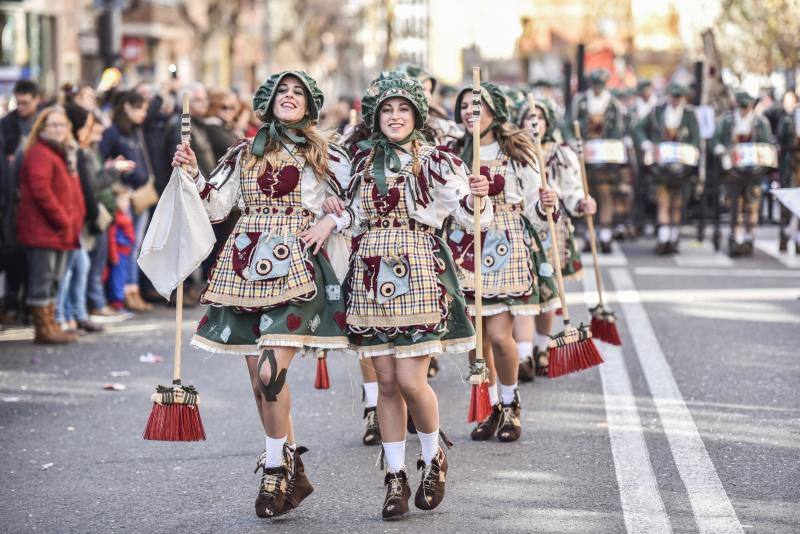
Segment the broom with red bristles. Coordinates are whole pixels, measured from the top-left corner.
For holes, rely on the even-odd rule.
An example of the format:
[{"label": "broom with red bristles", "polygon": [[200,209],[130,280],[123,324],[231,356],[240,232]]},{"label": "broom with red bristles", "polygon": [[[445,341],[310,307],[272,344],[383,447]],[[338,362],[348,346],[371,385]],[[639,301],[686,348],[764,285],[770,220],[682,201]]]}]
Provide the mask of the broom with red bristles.
[{"label": "broom with red bristles", "polygon": [[[551,337],[549,345],[549,356],[548,377],[554,378],[589,368],[601,364],[603,360],[592,340],[592,332],[585,325],[581,324],[577,328],[571,325],[564,287],[558,240],[551,208],[545,209],[549,232],[552,240],[554,269],[561,303],[563,323],[565,327],[563,331]],[[529,93],[528,98],[529,105],[533,119],[534,141],[535,152],[542,179],[542,187],[545,191],[549,190],[546,169],[540,141],[538,134],[538,124],[535,111],[535,98]]]},{"label": "broom with red bristles", "polygon": [[[593,336],[601,341],[618,346],[622,344],[617,328],[615,314],[604,306],[602,278],[598,258],[596,240],[592,215],[587,215],[586,220],[589,237],[598,294],[598,305],[589,309],[591,316],[591,323],[590,328]],[[589,189],[584,157],[583,146],[579,124],[576,120],[573,124],[576,139],[578,143],[578,148],[585,199],[589,199]]]},{"label": "broom with red bristles", "polygon": [[[143,436],[147,440],[174,441],[194,441],[205,440],[206,436],[199,410],[199,396],[197,391],[192,385],[183,385],[181,381],[181,353],[183,302],[183,283],[179,282],[176,289],[176,317],[173,380],[170,386],[157,386],[156,391],[151,397],[153,405]],[[184,94],[181,121],[181,143],[188,143],[190,139],[191,117],[190,118],[188,94]]]},{"label": "broom with red bristles", "polygon": [[[476,356],[470,367],[470,399],[467,422],[471,423],[484,421],[492,412],[488,389],[489,385],[488,372],[483,354],[482,335],[482,249],[481,244],[480,199],[473,197],[474,227],[473,259],[474,279],[474,301],[475,309],[474,320],[476,336]],[[472,111],[473,121],[473,156],[472,173],[480,172],[480,130],[481,100],[480,67],[473,67]]]}]

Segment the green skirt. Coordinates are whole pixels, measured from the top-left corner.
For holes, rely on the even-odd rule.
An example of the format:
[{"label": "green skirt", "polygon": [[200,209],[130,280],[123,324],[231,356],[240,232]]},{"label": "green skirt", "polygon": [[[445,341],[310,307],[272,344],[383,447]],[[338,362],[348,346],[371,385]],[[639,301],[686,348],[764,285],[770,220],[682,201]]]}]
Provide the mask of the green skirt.
[{"label": "green skirt", "polygon": [[339,282],[327,258],[321,253],[317,255],[308,254],[314,266],[315,294],[308,300],[294,301],[264,310],[256,311],[226,306],[210,306],[201,320],[190,344],[213,353],[256,355],[267,347],[296,347],[300,352],[347,348],[344,296]]}]

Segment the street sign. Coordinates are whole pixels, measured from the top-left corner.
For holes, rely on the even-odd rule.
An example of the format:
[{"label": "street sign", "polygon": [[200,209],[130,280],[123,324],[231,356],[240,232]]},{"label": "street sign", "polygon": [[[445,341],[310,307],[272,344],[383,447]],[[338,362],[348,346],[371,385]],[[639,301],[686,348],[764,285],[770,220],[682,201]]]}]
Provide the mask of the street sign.
[{"label": "street sign", "polygon": [[697,118],[701,139],[709,139],[713,137],[716,128],[715,119],[715,113],[713,107],[708,105],[703,105],[695,107],[695,113]]}]

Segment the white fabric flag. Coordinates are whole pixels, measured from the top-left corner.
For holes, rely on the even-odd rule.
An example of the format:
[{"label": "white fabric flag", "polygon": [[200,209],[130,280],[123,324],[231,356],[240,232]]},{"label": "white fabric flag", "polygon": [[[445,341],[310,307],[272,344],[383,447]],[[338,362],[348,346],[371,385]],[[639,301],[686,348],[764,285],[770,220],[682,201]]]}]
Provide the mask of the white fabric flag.
[{"label": "white fabric flag", "polygon": [[170,298],[172,291],[194,271],[211,252],[215,243],[215,235],[194,181],[181,168],[174,168],[170,180],[161,196],[143,241],[138,261],[139,266],[152,283],[157,292],[166,299]]},{"label": "white fabric flag", "polygon": [[800,187],[794,188],[785,188],[772,190],[771,192],[779,201],[782,204],[796,216],[800,218]]}]

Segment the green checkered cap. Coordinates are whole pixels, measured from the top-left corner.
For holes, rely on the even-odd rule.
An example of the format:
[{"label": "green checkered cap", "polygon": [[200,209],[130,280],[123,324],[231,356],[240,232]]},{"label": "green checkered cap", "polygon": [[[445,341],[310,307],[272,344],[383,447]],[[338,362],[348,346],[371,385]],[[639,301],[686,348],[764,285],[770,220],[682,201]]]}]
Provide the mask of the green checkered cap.
[{"label": "green checkered cap", "polygon": [[305,88],[306,92],[309,119],[313,121],[317,121],[324,101],[324,96],[316,81],[310,75],[304,71],[285,71],[271,75],[258,89],[253,98],[253,106],[256,116],[261,120],[265,122],[272,116],[272,108],[277,88],[283,79],[287,76],[295,76],[302,82]]}]

